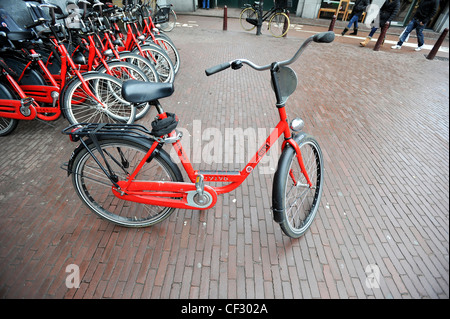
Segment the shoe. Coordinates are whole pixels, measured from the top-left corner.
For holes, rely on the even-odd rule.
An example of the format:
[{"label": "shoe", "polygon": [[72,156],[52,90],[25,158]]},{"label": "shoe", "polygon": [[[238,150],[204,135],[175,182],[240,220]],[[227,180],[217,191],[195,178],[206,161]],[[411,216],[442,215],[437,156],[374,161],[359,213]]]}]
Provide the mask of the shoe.
[{"label": "shoe", "polygon": [[347,27],[342,31],[341,35],[344,36],[349,30]]},{"label": "shoe", "polygon": [[354,31],[348,35],[357,35],[358,29],[359,28],[354,28]]},{"label": "shoe", "polygon": [[401,49],[401,46],[400,46],[397,44],[393,46],[391,46],[391,49]]},{"label": "shoe", "polygon": [[415,48],[415,51],[421,51],[423,46],[417,46],[419,47]]},{"label": "shoe", "polygon": [[371,38],[372,37],[366,37],[366,38],[362,43],[361,41],[360,46],[364,47],[370,42]]}]

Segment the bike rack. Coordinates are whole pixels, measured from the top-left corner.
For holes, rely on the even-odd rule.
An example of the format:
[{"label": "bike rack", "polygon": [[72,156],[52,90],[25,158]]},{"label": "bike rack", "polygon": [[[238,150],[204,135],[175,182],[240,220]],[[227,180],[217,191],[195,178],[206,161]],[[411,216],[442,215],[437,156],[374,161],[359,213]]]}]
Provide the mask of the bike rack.
[{"label": "bike rack", "polygon": [[69,126],[62,131],[63,134],[70,135],[76,140],[82,137],[93,135],[116,136],[118,135],[139,138],[149,139],[153,140],[157,140],[146,127],[138,124],[129,124],[107,123],[80,123]]},{"label": "bike rack", "polygon": [[155,141],[159,143],[165,143],[170,144],[174,143],[182,138],[183,134],[175,129],[177,135],[160,137],[155,136],[144,126],[137,124],[101,123],[80,123],[69,126],[61,132],[66,135],[70,135],[72,141],[76,142],[82,137],[89,137],[93,135],[112,136],[118,136],[122,137],[124,136]]}]

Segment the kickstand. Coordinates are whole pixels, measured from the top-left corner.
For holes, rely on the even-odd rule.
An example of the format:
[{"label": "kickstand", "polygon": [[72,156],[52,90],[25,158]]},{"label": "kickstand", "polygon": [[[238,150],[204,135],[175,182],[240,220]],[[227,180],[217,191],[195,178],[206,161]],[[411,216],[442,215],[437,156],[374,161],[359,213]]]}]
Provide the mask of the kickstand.
[{"label": "kickstand", "polygon": [[44,120],[40,119],[36,117],[36,120],[49,126],[53,128],[57,127],[56,126],[56,125],[51,123],[51,122]]}]

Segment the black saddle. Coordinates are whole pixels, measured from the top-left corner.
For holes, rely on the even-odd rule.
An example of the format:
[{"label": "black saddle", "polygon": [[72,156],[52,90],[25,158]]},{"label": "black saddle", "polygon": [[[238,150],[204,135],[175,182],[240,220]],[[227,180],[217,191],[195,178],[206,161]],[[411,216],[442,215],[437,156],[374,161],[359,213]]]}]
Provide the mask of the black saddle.
[{"label": "black saddle", "polygon": [[142,103],[154,101],[172,95],[174,91],[173,83],[163,83],[147,82],[135,80],[128,80],[123,84],[121,93],[124,99],[129,102],[134,103]]}]

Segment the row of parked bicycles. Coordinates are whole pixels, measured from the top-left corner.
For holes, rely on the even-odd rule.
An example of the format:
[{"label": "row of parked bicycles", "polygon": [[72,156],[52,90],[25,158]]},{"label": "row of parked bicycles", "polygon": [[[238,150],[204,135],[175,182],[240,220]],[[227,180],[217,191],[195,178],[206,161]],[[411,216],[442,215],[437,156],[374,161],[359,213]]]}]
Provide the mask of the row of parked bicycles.
[{"label": "row of parked bicycles", "polygon": [[164,82],[171,86],[180,67],[180,56],[172,40],[159,27],[168,31],[172,29],[177,18],[170,5],[162,6],[154,5],[154,1],[125,2],[124,6],[120,7],[97,0],[77,0],[68,3],[64,8],[43,0],[23,0],[26,4],[32,23],[22,27],[12,18],[7,9],[0,9],[0,136],[9,135],[17,126],[19,120],[29,120],[38,119],[46,121],[57,120],[62,114],[71,124],[84,123],[131,123],[142,118],[151,107],[150,103],[132,104],[122,97],[121,90],[124,82],[128,80],[136,80],[148,82]]}]

